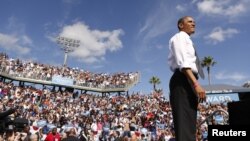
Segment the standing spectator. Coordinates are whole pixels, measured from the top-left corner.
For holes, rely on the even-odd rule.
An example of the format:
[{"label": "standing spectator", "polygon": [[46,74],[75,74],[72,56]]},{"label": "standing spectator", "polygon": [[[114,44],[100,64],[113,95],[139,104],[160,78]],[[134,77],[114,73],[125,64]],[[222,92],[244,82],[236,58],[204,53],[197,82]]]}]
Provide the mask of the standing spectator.
[{"label": "standing spectator", "polygon": [[57,129],[55,126],[50,133],[49,133],[45,139],[45,141],[60,141],[61,139],[60,140],[60,135],[57,131]]},{"label": "standing spectator", "polygon": [[68,136],[64,139],[61,141],[80,141],[76,136],[76,132],[74,128],[71,128],[69,131]]},{"label": "standing spectator", "polygon": [[38,135],[36,134],[32,134],[29,139],[29,141],[40,141],[38,139]]},{"label": "standing spectator", "polygon": [[81,132],[79,140],[80,139],[82,141],[89,141],[89,135],[87,129],[85,129]]},{"label": "standing spectator", "polygon": [[13,141],[15,137],[15,132],[12,130],[8,130],[6,133],[6,137],[7,141]]},{"label": "standing spectator", "polygon": [[24,134],[21,135],[26,135],[24,139],[24,141],[29,141],[30,135],[31,135],[30,130],[30,126],[28,125],[26,125],[23,130]]}]

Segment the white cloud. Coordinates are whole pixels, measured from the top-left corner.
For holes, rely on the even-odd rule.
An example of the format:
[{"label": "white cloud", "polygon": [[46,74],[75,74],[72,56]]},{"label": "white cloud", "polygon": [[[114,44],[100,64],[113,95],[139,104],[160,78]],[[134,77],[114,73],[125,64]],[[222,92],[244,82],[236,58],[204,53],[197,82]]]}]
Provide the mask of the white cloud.
[{"label": "white cloud", "polygon": [[159,57],[154,55],[149,59],[148,60],[149,54],[151,57],[152,53],[152,50],[156,48],[161,47],[157,45],[154,44],[158,41],[160,36],[165,34],[173,28],[177,30],[174,25],[176,24],[176,6],[172,6],[168,1],[157,1],[146,15],[145,20],[142,25],[139,29],[138,35],[136,37],[136,41],[134,55],[133,53],[135,60],[139,63],[150,63],[154,62],[156,58],[158,58]]},{"label": "white cloud", "polygon": [[210,34],[206,36],[205,35],[205,39],[207,39],[211,42],[215,44],[219,42],[223,42],[226,38],[230,38],[234,35],[239,33],[240,32],[236,29],[230,28],[224,30],[220,27],[215,27],[217,28],[214,28]]},{"label": "white cloud", "polygon": [[182,12],[186,11],[186,10],[185,6],[181,5],[177,5],[176,8],[178,11]]},{"label": "white cloud", "polygon": [[192,0],[191,4],[192,3],[195,3],[199,0]]},{"label": "white cloud", "polygon": [[198,10],[202,13],[211,16],[228,16],[229,18],[232,17],[236,17],[246,12],[250,3],[246,0],[236,0],[238,1],[232,0],[203,0],[199,2],[197,2],[197,4]]},{"label": "white cloud", "polygon": [[6,27],[5,27],[8,31],[8,33],[0,33],[0,47],[7,51],[11,51],[8,53],[14,53],[20,56],[29,54],[33,45],[33,42],[29,36],[25,33],[25,28],[26,30],[25,24],[19,22],[19,21],[16,17],[12,16],[8,18],[8,23]]},{"label": "white cloud", "polygon": [[27,44],[31,45],[33,43],[31,39],[26,35],[23,35],[21,38],[21,39],[23,43],[23,44]]},{"label": "white cloud", "polygon": [[[146,18],[145,22],[139,31],[139,35],[143,40],[144,42],[148,42],[155,38],[156,37],[165,33],[170,30],[173,26],[173,23],[172,23],[175,19],[175,15],[174,11],[176,11],[175,7],[173,7],[166,2],[164,4],[164,1],[161,1],[154,9],[153,7],[152,13],[149,14]],[[171,12],[172,11],[174,12]]]},{"label": "white cloud", "polygon": [[112,52],[122,48],[122,42],[119,37],[123,34],[123,30],[119,29],[111,31],[92,30],[85,24],[81,22],[77,22],[76,24],[64,26],[62,32],[58,35],[61,36],[75,39],[80,40],[80,46],[74,52],[70,53],[71,56],[76,58],[80,61],[82,62],[89,63],[97,62],[103,60],[105,60],[105,56],[107,50]]},{"label": "white cloud", "polygon": [[220,72],[216,74],[215,77],[216,79],[221,80],[225,80],[238,81],[236,82],[240,81],[245,80],[249,77],[241,73],[237,72],[230,73],[224,72]]},{"label": "white cloud", "polygon": [[30,48],[27,47],[32,45],[32,41],[29,37],[25,35],[18,37],[14,35],[11,35],[0,33],[0,47],[4,48],[6,50],[14,51],[16,53],[21,55],[28,54],[30,52]]}]

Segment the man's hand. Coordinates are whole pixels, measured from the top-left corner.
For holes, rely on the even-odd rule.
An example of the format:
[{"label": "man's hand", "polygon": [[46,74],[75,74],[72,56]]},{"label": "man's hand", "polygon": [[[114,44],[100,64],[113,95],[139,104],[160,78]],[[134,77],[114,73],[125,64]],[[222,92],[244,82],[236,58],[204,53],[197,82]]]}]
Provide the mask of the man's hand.
[{"label": "man's hand", "polygon": [[187,77],[189,80],[190,84],[193,88],[198,98],[198,102],[202,102],[206,101],[206,95],[205,91],[198,82],[198,81],[194,75],[191,69],[189,68],[183,68],[182,71]]},{"label": "man's hand", "polygon": [[194,89],[196,93],[198,98],[198,102],[200,103],[201,101],[201,103],[206,101],[206,94],[204,89],[199,85],[198,85],[194,87]]}]

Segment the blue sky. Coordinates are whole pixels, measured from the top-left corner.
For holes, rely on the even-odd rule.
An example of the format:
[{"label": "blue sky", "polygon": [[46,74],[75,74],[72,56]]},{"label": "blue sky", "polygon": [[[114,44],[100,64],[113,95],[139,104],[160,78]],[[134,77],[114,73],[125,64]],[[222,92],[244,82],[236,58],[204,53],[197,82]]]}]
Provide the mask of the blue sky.
[{"label": "blue sky", "polygon": [[[250,79],[250,67],[249,63],[250,57],[249,36],[250,30],[249,26],[250,22],[250,0],[139,0],[1,0],[0,5],[0,52],[6,52],[11,58],[20,58],[26,60],[32,60],[37,62],[59,66],[63,64],[64,54],[60,47],[55,41],[56,36],[63,36],[80,40],[82,45],[68,56],[67,64],[71,67],[76,67],[95,72],[107,72],[111,73],[120,72],[132,72],[139,71],[141,74],[141,82],[130,91],[140,91],[144,93],[149,93],[152,89],[152,85],[148,83],[151,76],[156,76],[160,78],[161,84],[156,87],[163,88],[164,92],[168,94],[168,84],[172,73],[169,69],[167,62],[168,50],[168,42],[171,36],[177,32],[176,22],[181,17],[187,15],[193,16],[196,21],[196,33],[191,37],[196,45],[200,58],[207,56],[212,56],[217,63],[211,70],[211,74],[212,84],[216,84],[223,83],[235,85],[241,85]],[[199,81],[202,85],[208,85],[208,79]]]}]

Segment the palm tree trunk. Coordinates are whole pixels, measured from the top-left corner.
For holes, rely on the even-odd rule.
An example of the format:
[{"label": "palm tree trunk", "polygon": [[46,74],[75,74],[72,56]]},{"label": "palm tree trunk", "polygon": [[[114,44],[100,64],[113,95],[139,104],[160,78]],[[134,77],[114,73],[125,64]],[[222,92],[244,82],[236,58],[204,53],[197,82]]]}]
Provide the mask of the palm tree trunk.
[{"label": "palm tree trunk", "polygon": [[208,74],[209,87],[211,85],[211,81],[210,72],[210,67],[207,68]]}]

